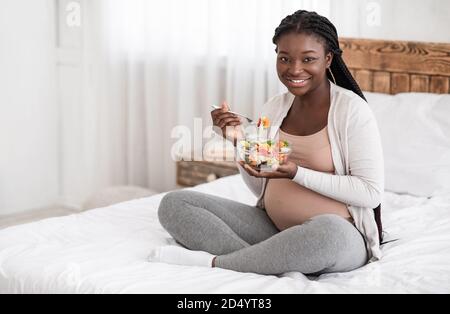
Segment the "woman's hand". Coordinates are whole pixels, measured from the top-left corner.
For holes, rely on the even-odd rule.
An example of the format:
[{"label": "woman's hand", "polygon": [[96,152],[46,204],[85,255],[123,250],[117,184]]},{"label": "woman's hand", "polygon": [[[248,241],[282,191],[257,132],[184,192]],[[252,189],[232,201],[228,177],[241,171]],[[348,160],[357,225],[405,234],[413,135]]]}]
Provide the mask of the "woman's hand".
[{"label": "woman's hand", "polygon": [[219,127],[223,133],[221,135],[226,139],[231,141],[235,147],[236,146],[237,140],[244,136],[240,125],[242,124],[240,119],[237,115],[227,112],[229,111],[229,107],[227,103],[223,102],[220,109],[212,110],[211,114],[213,125]]},{"label": "woman's hand", "polygon": [[285,178],[289,179],[293,179],[297,173],[298,167],[295,163],[291,161],[287,161],[278,167],[276,171],[270,172],[266,172],[260,171],[254,168],[247,164],[243,161],[239,161],[240,165],[244,168],[249,175],[260,178],[278,179]]}]

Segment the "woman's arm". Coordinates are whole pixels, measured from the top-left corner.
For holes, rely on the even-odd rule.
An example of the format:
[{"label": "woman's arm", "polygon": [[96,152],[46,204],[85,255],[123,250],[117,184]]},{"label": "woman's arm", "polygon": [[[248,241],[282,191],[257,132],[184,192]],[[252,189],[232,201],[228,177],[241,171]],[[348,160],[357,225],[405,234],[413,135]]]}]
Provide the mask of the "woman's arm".
[{"label": "woman's arm", "polygon": [[342,176],[329,174],[299,167],[297,174],[294,178],[293,181],[305,187],[318,193],[346,204],[361,207],[375,208],[381,203],[382,193],[376,184],[360,177],[351,175]]},{"label": "woman's arm", "polygon": [[336,175],[324,173],[301,167],[298,167],[297,173],[293,180],[297,183],[309,189],[326,196],[344,203],[355,206],[374,208],[378,206],[381,202],[384,189],[384,164],[382,147],[379,132],[375,118],[367,103],[358,103],[353,107],[356,108],[351,116],[347,131],[349,167],[350,175]]}]

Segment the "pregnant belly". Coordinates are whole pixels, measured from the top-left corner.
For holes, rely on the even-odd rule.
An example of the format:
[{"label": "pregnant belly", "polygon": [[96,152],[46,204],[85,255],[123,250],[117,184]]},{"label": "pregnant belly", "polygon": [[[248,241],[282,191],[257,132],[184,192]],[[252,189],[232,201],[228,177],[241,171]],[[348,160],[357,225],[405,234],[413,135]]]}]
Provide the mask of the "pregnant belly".
[{"label": "pregnant belly", "polygon": [[288,179],[271,179],[267,184],[264,200],[266,211],[273,222],[279,230],[284,230],[296,225],[299,225],[316,216],[326,214],[335,214],[351,221],[351,217],[346,204],[327,197],[306,188]]}]

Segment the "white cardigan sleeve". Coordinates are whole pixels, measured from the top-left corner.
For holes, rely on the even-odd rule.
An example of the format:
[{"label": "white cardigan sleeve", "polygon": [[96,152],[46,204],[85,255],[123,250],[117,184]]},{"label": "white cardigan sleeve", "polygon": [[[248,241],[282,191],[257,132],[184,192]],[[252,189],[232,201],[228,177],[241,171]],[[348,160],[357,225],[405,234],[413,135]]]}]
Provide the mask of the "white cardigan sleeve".
[{"label": "white cardigan sleeve", "polygon": [[377,207],[381,202],[384,189],[384,166],[382,146],[376,120],[368,104],[359,102],[353,106],[353,110],[348,121],[347,132],[349,171],[349,175],[336,175],[320,172],[305,168],[299,166],[297,173],[293,181],[305,187],[318,193],[346,204],[360,207],[373,208]]}]

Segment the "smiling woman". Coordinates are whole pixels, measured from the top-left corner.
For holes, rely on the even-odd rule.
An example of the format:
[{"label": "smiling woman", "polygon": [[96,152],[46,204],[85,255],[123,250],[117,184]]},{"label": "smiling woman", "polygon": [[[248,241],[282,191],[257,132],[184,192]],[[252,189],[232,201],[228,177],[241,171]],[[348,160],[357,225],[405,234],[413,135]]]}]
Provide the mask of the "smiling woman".
[{"label": "smiling woman", "polygon": [[[265,104],[260,116],[266,116],[273,124],[269,136],[292,142],[292,158],[272,172],[261,172],[240,163],[239,170],[245,183],[258,199],[256,206],[250,206],[223,198],[191,191],[171,192],[162,199],[159,209],[159,221],[177,241],[192,251],[173,246],[163,247],[152,251],[149,261],[223,268],[238,271],[273,275],[293,271],[311,274],[351,271],[381,257],[380,244],[381,228],[371,209],[380,203],[384,189],[383,156],[376,121],[361,91],[342,60],[336,29],[328,19],[313,12],[301,10],[285,18],[276,30],[273,41],[277,46],[277,71],[280,80],[290,91],[274,97]],[[329,81],[327,71],[334,71],[335,83]],[[230,123],[235,123],[230,115]]]},{"label": "smiling woman", "polygon": [[[326,71],[329,67],[333,57],[331,52],[327,52],[322,42],[318,40],[315,36],[304,34],[292,33],[282,36],[277,42],[277,49],[278,53],[277,64],[277,69],[279,78],[292,94],[299,96],[305,95],[318,88],[321,84],[326,83]],[[318,92],[324,91],[319,89]]]},{"label": "smiling woman", "polygon": [[[287,86],[290,92],[297,96],[297,92],[289,88],[305,87],[310,79],[311,81],[309,92],[314,90],[329,80],[323,80],[326,76],[336,84],[353,91],[365,100],[361,90],[349,71],[341,56],[343,51],[339,48],[338,34],[334,25],[327,19],[318,15],[317,13],[300,10],[294,14],[285,18],[276,30],[273,39],[273,43],[277,46],[276,50],[278,54],[277,69],[280,80]],[[302,90],[301,94],[313,95],[306,90]],[[319,92],[319,94],[323,94],[323,89]]]}]

